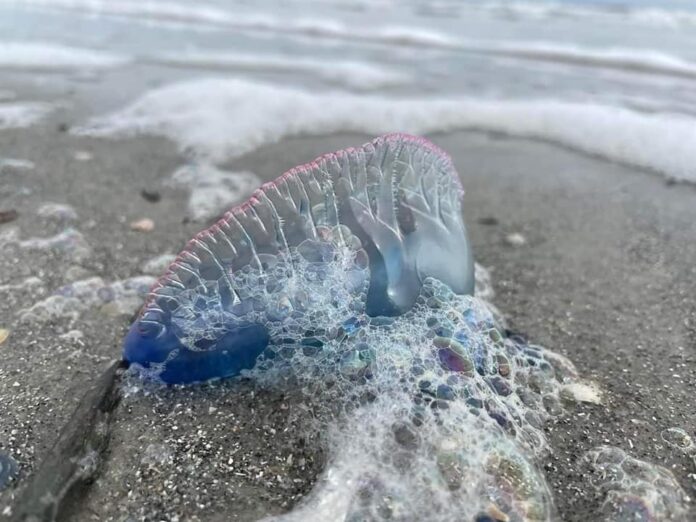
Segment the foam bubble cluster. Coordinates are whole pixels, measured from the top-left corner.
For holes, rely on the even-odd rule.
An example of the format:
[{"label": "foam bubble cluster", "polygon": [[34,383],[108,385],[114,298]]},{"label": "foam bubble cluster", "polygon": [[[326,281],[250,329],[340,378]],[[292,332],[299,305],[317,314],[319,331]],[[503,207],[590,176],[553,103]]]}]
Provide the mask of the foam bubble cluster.
[{"label": "foam bubble cluster", "polygon": [[631,457],[621,449],[609,446],[602,446],[589,452],[585,457],[593,474],[592,481],[606,496],[601,510],[606,520],[619,521],[686,520],[689,499],[671,472],[666,468]]},{"label": "foam bubble cluster", "polygon": [[[369,261],[360,239],[344,226],[318,229],[317,239],[304,241],[287,256],[265,256],[261,267],[246,266],[229,277],[243,300],[227,310],[220,306],[219,289],[202,297],[195,288],[182,290],[177,297],[178,308],[171,313],[171,328],[181,333],[180,341],[187,350],[205,355],[206,348],[230,332],[231,314],[238,325],[264,324],[267,345],[247,374],[265,387],[298,387],[319,403],[318,423],[334,453],[324,480],[304,506],[287,516],[292,520],[510,520],[551,520],[552,508],[551,494],[535,459],[547,448],[541,426],[551,412],[559,412],[563,385],[576,379],[575,369],[564,359],[518,338],[506,335],[483,300],[456,293],[436,279],[426,278],[412,308],[400,316],[371,316],[365,311],[370,285]],[[165,364],[152,364],[148,371],[161,375],[171,371]]]},{"label": "foam bubble cluster", "polygon": [[132,314],[139,307],[155,279],[145,275],[111,282],[105,282],[101,277],[92,277],[87,279],[76,281],[58,288],[53,294],[37,302],[30,307],[19,311],[19,316],[22,321],[46,321],[58,318],[70,318],[75,320],[83,313],[89,310],[96,310],[102,313],[115,316]]},{"label": "foam bubble cluster", "polygon": [[198,165],[187,165],[176,170],[171,177],[171,183],[176,186],[183,186],[190,189],[190,193],[188,205],[188,213],[193,220],[203,220],[218,217],[224,213],[231,205],[238,203],[250,195],[260,184],[259,178],[251,172],[226,172],[206,163]]},{"label": "foam bubble cluster", "polygon": [[[295,520],[537,520],[551,520],[554,506],[543,474],[536,465],[547,444],[540,426],[551,413],[559,412],[562,385],[575,379],[575,369],[564,360],[518,337],[505,336],[484,302],[474,297],[457,295],[436,279],[427,279],[413,308],[399,317],[370,317],[360,310],[359,289],[342,285],[335,303],[317,303],[312,320],[294,330],[271,330],[271,344],[249,375],[265,386],[298,386],[311,398],[320,398],[320,426],[333,453],[323,480],[303,505],[282,519]],[[335,286],[346,263],[351,270],[354,265],[339,257],[328,278]]]},{"label": "foam bubble cluster", "polygon": [[10,229],[0,234],[0,247],[11,246],[16,246],[22,249],[30,250],[51,251],[63,253],[76,261],[80,261],[89,258],[92,253],[91,248],[82,233],[72,227],[68,227],[62,231],[52,236],[46,237],[33,237],[21,240],[17,229]]}]

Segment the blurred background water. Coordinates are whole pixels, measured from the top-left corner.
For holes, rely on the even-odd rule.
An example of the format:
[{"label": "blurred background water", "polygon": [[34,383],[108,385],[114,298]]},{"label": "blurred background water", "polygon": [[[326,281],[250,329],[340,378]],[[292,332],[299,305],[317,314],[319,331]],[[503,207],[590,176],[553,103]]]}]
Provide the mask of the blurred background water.
[{"label": "blurred background water", "polygon": [[[692,144],[696,143],[696,10],[690,1],[561,1],[341,0],[321,1],[289,0],[178,2],[121,0],[1,0],[0,11],[0,76],[5,84],[28,81],[44,89],[75,93],[77,114],[86,118],[124,107],[146,91],[167,84],[211,77],[240,79],[247,83],[236,85],[236,109],[248,90],[249,103],[264,104],[255,95],[260,87],[298,88],[308,93],[344,91],[357,94],[337,102],[345,108],[361,98],[387,99],[467,101],[466,117],[438,126],[435,116],[424,125],[402,128],[386,114],[374,130],[438,131],[465,126],[545,139],[617,160],[656,170],[670,177],[694,180]],[[212,92],[208,83],[176,94],[198,106],[208,104],[212,112],[220,111],[220,90]],[[284,106],[271,116],[291,134],[292,121],[304,117],[293,110],[293,96],[278,96]],[[169,105],[157,114],[150,114],[150,126],[164,126],[162,112],[173,109]],[[300,131],[342,130],[306,122]],[[202,127],[211,125],[201,112],[187,124]],[[233,141],[249,139],[226,129]],[[418,121],[429,120],[425,106]],[[328,119],[332,109],[322,105]],[[497,108],[489,102],[505,102]]]}]

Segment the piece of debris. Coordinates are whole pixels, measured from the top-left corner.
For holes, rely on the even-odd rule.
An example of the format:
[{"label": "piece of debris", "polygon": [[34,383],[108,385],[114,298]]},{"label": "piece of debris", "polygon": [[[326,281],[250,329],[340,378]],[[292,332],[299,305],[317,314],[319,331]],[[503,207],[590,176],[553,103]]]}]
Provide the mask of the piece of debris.
[{"label": "piece of debris", "polygon": [[78,219],[78,215],[75,209],[69,205],[49,202],[41,205],[37,210],[37,215],[45,219],[60,222],[74,221]]},{"label": "piece of debris", "polygon": [[13,221],[17,219],[19,214],[16,210],[12,209],[8,210],[0,210],[0,224],[7,223]]},{"label": "piece of debris", "polygon": [[8,329],[0,328],[0,344],[2,344],[6,341],[10,334],[10,332]]},{"label": "piece of debris", "polygon": [[498,219],[492,216],[487,216],[479,219],[477,223],[488,226],[494,226],[499,224],[499,223]]},{"label": "piece of debris", "polygon": [[154,190],[146,189],[141,189],[141,196],[147,201],[151,203],[156,203],[160,201],[162,195],[158,191]]}]

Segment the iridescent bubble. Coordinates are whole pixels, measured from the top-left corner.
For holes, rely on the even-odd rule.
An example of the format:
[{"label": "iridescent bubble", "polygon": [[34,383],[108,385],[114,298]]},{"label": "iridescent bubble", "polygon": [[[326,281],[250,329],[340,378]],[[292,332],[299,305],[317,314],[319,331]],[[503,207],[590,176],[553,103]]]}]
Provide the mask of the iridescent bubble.
[{"label": "iridescent bubble", "polygon": [[584,459],[592,474],[592,482],[605,496],[602,512],[612,521],[632,521],[685,520],[689,498],[671,472],[666,468],[631,457],[621,449],[609,446],[601,446],[587,453]]},{"label": "iridescent bubble", "polygon": [[674,427],[663,430],[661,433],[662,440],[666,442],[669,446],[687,452],[694,449],[694,444],[692,439],[686,431],[681,428]]}]

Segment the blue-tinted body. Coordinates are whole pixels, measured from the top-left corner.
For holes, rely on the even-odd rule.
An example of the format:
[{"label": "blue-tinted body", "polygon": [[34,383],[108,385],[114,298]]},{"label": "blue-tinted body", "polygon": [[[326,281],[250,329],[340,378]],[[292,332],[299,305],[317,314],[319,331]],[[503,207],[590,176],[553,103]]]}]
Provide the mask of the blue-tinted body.
[{"label": "blue-tinted body", "polygon": [[257,358],[268,346],[269,338],[267,329],[261,324],[250,324],[236,328],[223,336],[205,350],[194,351],[185,347],[170,328],[163,328],[159,333],[143,328],[137,320],[131,327],[124,341],[124,358],[131,363],[136,363],[146,368],[151,368],[167,361],[158,377],[166,383],[184,383],[204,381],[213,378],[239,374],[242,370],[252,368]]},{"label": "blue-tinted body", "polygon": [[[252,367],[270,345],[280,353],[303,346],[302,339],[317,325],[312,322],[313,313],[330,311],[337,302],[352,302],[349,313],[373,316],[396,316],[412,308],[426,276],[438,279],[458,294],[473,294],[473,262],[461,213],[462,188],[448,156],[423,139],[404,135],[388,135],[358,149],[340,151],[293,170],[257,191],[248,202],[232,210],[222,220],[193,239],[163,277],[124,340],[124,359],[148,369],[166,383],[187,383],[235,375]],[[335,317],[338,326],[349,317]]]}]

